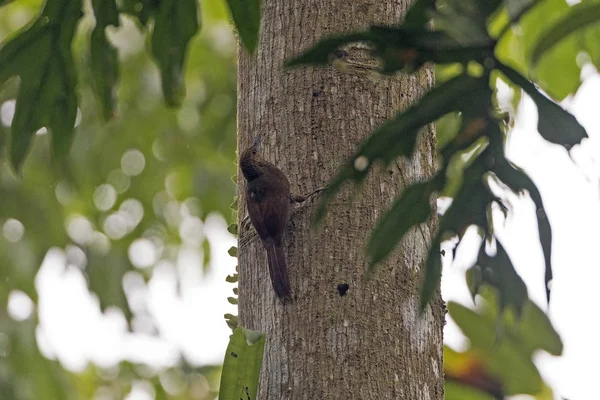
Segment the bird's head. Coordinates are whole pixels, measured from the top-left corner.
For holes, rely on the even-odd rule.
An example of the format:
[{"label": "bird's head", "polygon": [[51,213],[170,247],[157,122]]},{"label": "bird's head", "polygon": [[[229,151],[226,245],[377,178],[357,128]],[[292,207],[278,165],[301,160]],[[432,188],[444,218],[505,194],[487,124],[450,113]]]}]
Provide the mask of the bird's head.
[{"label": "bird's head", "polygon": [[259,151],[261,143],[261,136],[259,132],[255,137],[251,146],[246,149],[241,155],[239,164],[243,174],[247,181],[254,179],[260,176],[260,172],[262,160],[259,154]]}]

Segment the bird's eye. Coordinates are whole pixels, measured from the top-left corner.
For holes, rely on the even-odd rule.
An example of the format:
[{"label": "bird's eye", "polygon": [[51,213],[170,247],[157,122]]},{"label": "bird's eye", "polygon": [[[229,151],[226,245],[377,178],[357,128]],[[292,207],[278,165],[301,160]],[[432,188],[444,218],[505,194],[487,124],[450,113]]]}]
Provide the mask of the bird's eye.
[{"label": "bird's eye", "polygon": [[254,155],[257,153],[256,150],[253,150],[252,153]]}]

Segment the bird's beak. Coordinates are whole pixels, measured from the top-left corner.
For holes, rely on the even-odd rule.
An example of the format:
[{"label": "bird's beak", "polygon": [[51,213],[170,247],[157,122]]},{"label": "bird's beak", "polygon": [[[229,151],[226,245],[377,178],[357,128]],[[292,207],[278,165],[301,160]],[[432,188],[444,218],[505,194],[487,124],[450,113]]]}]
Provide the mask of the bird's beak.
[{"label": "bird's beak", "polygon": [[261,136],[259,133],[254,139],[252,147],[255,151],[258,151],[260,147],[261,141]]}]

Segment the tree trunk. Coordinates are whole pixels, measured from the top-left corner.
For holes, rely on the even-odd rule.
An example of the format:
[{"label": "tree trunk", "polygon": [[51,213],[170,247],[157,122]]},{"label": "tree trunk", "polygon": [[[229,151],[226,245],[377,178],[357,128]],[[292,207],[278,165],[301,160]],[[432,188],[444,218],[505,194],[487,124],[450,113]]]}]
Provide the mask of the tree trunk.
[{"label": "tree trunk", "polygon": [[[398,161],[385,170],[378,168],[353,195],[348,187],[334,199],[322,224],[314,231],[310,224],[319,195],[293,208],[285,239],[285,247],[294,301],[284,305],[276,298],[269,279],[265,250],[246,216],[243,179],[239,173],[239,315],[242,326],[268,333],[260,382],[259,399],[361,399],[443,399],[442,333],[444,313],[439,292],[420,319],[418,315],[419,297],[423,261],[436,226],[435,220],[411,231],[399,247],[371,279],[367,280],[364,250],[368,235],[377,219],[409,183],[430,177],[435,170],[434,131],[429,128],[422,136],[415,156],[411,162]],[[238,150],[247,147],[258,132],[262,134],[262,156],[279,167],[288,176],[294,193],[305,195],[327,184],[364,138],[377,126],[418,99],[433,83],[432,69],[422,69],[418,74],[391,78],[375,77],[372,71],[376,67],[362,46],[350,47],[344,57],[351,67],[344,70],[332,67],[283,70],[284,61],[309,47],[325,35],[360,29],[371,23],[392,24],[401,20],[410,2],[406,0],[375,1],[367,0],[265,0],[259,50],[255,58],[239,51],[238,118]],[[342,296],[337,285],[349,284],[348,292]]]}]

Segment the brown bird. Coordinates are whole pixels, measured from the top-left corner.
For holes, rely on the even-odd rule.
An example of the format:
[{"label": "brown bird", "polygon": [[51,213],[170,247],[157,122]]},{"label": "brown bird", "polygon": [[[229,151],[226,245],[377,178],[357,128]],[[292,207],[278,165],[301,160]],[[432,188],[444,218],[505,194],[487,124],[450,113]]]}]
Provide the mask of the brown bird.
[{"label": "brown bird", "polygon": [[262,159],[258,153],[260,145],[260,136],[256,136],[253,145],[245,150],[240,157],[240,168],[247,182],[246,203],[250,219],[267,252],[270,277],[276,294],[281,300],[291,299],[291,292],[285,256],[282,245],[284,234],[289,217],[291,197],[289,181],[283,172],[274,165]]}]

